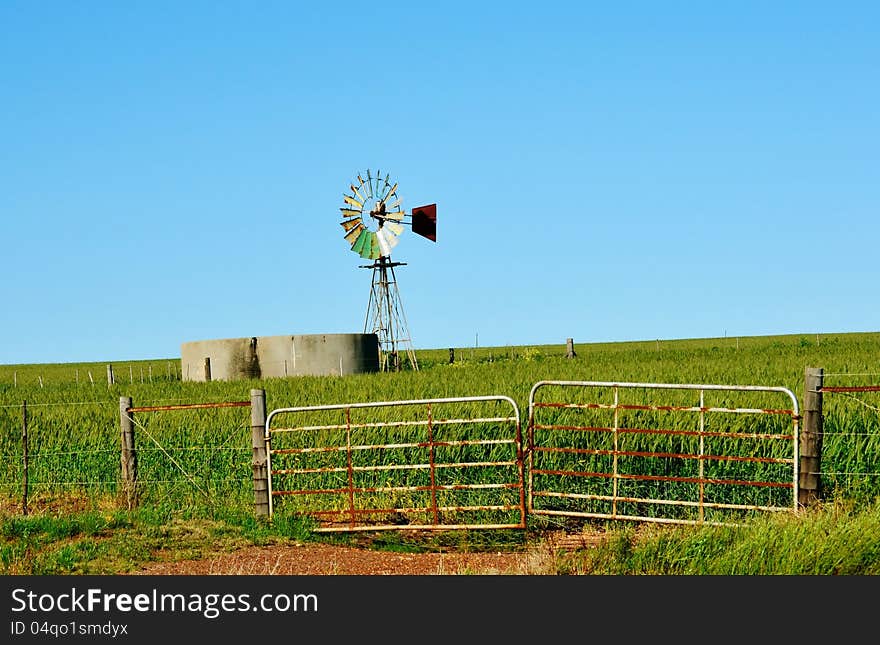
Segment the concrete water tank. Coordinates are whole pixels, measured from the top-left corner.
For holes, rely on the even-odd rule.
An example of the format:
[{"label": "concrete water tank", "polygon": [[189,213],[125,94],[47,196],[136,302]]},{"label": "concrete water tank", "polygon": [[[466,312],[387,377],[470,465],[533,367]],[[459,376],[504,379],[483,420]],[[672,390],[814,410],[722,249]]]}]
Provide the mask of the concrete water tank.
[{"label": "concrete water tank", "polygon": [[311,375],[343,375],[379,371],[378,338],[376,334],[321,334],[249,337],[186,342],[181,345],[181,376],[184,381],[232,380]]}]

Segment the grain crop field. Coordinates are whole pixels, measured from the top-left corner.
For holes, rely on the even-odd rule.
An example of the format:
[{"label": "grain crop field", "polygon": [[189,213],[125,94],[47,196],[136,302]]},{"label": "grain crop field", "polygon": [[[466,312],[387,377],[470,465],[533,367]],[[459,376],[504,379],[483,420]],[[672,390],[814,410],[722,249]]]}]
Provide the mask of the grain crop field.
[{"label": "grain crop field", "polygon": [[[248,401],[251,388],[265,389],[268,409],[346,403],[502,395],[512,398],[519,405],[525,427],[530,391],[535,382],[551,380],[780,386],[790,389],[802,403],[806,367],[824,368],[826,386],[868,386],[880,383],[880,333],[852,333],[575,344],[576,358],[565,358],[565,344],[507,347],[455,348],[455,362],[449,363],[449,348],[416,351],[420,370],[335,377],[295,377],[245,381],[196,383],[180,381],[178,359],[112,363],[115,382],[108,385],[107,363],[12,365],[0,366],[0,488],[5,514],[21,510],[23,485],[23,419],[26,415],[28,440],[28,503],[32,512],[69,508],[100,508],[120,503],[119,397],[131,397],[134,406],[168,406],[187,403]],[[250,421],[248,407],[226,408],[137,414],[138,465],[143,504],[210,505],[248,512],[252,503]],[[880,393],[870,391],[825,394],[822,480],[827,496],[868,502],[880,494]]]}]

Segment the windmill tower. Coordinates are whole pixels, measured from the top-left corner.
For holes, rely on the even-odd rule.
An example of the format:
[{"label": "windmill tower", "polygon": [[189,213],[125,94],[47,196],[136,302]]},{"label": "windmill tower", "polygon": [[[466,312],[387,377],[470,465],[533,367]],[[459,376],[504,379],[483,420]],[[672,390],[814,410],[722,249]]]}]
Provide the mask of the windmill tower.
[{"label": "windmill tower", "polygon": [[392,183],[389,173],[383,179],[378,170],[374,177],[369,169],[365,173],[357,175],[357,183],[350,183],[351,194],[343,194],[345,205],[340,208],[344,217],[341,224],[345,231],[345,238],[354,253],[374,263],[359,268],[372,269],[372,280],[363,333],[375,333],[378,337],[380,371],[399,371],[407,361],[411,369],[419,370],[400,294],[394,269],[406,263],[391,261],[391,252],[407,225],[412,227],[414,233],[436,242],[436,204],[419,207],[408,214],[402,207],[402,199],[397,192],[398,183]]}]

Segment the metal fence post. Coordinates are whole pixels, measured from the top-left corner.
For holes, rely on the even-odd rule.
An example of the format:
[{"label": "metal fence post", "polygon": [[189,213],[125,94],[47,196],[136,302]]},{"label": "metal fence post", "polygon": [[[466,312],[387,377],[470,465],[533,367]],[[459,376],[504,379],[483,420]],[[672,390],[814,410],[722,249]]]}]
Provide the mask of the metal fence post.
[{"label": "metal fence post", "polygon": [[266,413],[265,390],[261,389],[253,389],[250,391],[251,401],[252,458],[254,505],[255,514],[259,517],[269,517],[269,492],[267,458],[267,448],[265,435],[266,429]]},{"label": "metal fence post", "polygon": [[121,472],[128,510],[132,510],[137,504],[137,458],[135,449],[133,416],[129,411],[132,406],[132,397],[120,397],[121,458]]},{"label": "metal fence post", "polygon": [[799,462],[798,505],[804,507],[813,504],[821,499],[821,460],[823,429],[823,405],[822,400],[823,368],[806,367],[805,375],[803,420],[799,443]]}]

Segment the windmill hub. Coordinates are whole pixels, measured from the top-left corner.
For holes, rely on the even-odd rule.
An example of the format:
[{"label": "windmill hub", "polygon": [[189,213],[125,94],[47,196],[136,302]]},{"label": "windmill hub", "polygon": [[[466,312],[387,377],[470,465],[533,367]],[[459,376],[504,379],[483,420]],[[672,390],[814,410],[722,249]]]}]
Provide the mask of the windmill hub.
[{"label": "windmill hub", "polygon": [[[393,268],[404,264],[390,261],[391,252],[407,224],[416,234],[436,242],[436,204],[419,207],[409,214],[402,207],[402,199],[397,192],[398,183],[392,183],[388,174],[383,178],[378,171],[374,177],[369,169],[365,173],[357,175],[357,181],[350,184],[351,193],[342,195],[345,205],[340,208],[344,218],[341,224],[345,231],[345,238],[352,250],[363,258],[373,260],[373,264],[361,267],[374,269],[364,333],[376,333],[379,343],[380,370],[400,369],[400,351],[405,352],[413,369],[418,370]],[[368,228],[365,214],[377,222],[375,230]]]},{"label": "windmill hub", "polygon": [[384,219],[386,212],[386,207],[384,201],[378,201],[375,205],[370,211],[370,215],[379,222],[378,225],[381,228],[384,223]]}]

